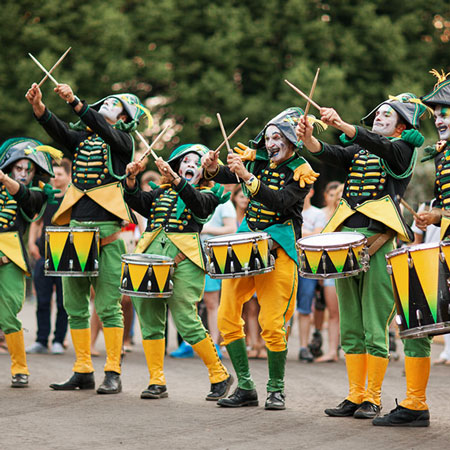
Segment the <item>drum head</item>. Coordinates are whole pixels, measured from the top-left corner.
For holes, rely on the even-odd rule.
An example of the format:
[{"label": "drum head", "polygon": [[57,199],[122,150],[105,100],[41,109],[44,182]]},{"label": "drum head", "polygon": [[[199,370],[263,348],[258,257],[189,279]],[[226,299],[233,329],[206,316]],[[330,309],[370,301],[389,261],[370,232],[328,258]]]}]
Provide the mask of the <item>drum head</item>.
[{"label": "drum head", "polygon": [[322,233],[302,238],[297,241],[297,245],[302,249],[308,249],[308,248],[320,250],[320,249],[345,248],[363,243],[366,239],[363,234],[356,232],[335,232],[333,233]]},{"label": "drum head", "polygon": [[174,260],[168,256],[164,256],[153,254],[143,254],[136,253],[132,254],[123,254],[120,259],[124,262],[132,264],[144,265],[167,264],[173,264]]}]

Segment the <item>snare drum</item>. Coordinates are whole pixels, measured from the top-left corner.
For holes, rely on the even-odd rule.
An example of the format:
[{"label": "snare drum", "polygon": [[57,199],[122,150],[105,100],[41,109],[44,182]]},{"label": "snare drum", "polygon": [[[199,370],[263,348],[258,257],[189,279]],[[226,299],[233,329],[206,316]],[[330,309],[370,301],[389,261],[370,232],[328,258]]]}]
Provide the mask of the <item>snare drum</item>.
[{"label": "snare drum", "polygon": [[46,276],[58,276],[81,277],[90,276],[94,277],[98,276],[99,261],[99,228],[77,227],[46,227],[45,232],[45,257],[44,272]]},{"label": "snare drum", "polygon": [[267,233],[263,232],[243,232],[240,233],[224,235],[209,239],[205,243],[205,247],[208,260],[208,273],[211,278],[224,279],[251,276],[266,273],[273,270],[275,262],[274,257],[270,253],[272,246],[272,241]]},{"label": "snare drum", "polygon": [[122,273],[119,291],[123,294],[136,297],[155,298],[166,298],[171,296],[173,292],[173,283],[171,279],[174,271],[174,260],[170,257],[151,254],[125,254],[121,256],[122,266]]},{"label": "snare drum", "polygon": [[450,297],[449,288],[450,242],[438,242],[416,245],[395,250],[386,254],[387,268],[392,283],[397,311],[396,321],[399,327],[401,338],[417,338],[450,333]]},{"label": "snare drum", "polygon": [[343,278],[356,275],[362,271],[368,270],[369,266],[369,257],[366,246],[367,240],[363,234],[355,232],[335,232],[312,235],[302,238],[297,241],[297,249],[299,254],[300,266],[300,275],[305,278],[319,279],[334,278]]}]

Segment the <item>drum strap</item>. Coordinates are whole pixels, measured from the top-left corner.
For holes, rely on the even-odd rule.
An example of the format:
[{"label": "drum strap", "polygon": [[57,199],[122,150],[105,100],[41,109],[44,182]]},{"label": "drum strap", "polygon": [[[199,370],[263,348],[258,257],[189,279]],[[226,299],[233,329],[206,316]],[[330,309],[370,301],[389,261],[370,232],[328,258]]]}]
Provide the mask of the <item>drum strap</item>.
[{"label": "drum strap", "polygon": [[113,242],[119,238],[120,236],[121,231],[118,231],[104,238],[100,239],[100,246],[102,247],[107,245]]},{"label": "drum strap", "polygon": [[0,266],[6,265],[7,264],[11,262],[9,258],[5,256],[2,256],[0,259]]},{"label": "drum strap", "polygon": [[175,256],[174,261],[175,268],[180,262],[181,262],[187,258],[187,257],[184,253],[180,252]]},{"label": "drum strap", "polygon": [[388,229],[389,230],[385,233],[379,233],[374,235],[367,238],[368,252],[370,256],[374,255],[387,241],[394,237],[396,233],[395,232],[394,230]]}]

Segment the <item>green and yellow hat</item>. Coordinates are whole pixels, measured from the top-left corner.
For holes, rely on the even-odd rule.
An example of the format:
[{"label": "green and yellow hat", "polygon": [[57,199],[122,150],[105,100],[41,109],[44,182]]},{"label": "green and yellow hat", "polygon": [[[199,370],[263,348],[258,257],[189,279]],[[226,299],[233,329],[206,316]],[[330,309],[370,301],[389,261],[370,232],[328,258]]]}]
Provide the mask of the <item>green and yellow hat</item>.
[{"label": "green and yellow hat", "polygon": [[173,170],[178,164],[180,160],[184,156],[189,153],[196,153],[201,157],[209,152],[209,148],[201,144],[185,144],[176,148],[171,154],[167,161],[171,166]]}]

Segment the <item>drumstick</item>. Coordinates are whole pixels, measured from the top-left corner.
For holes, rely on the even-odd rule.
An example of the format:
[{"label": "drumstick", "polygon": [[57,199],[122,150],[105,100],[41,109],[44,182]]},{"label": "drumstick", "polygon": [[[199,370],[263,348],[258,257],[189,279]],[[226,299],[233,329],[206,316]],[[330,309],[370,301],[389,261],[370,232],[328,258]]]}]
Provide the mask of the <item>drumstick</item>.
[{"label": "drumstick", "polygon": [[[320,68],[317,68],[316,74],[310,91],[309,97],[312,98],[315,90],[319,74],[320,70]],[[308,101],[305,109],[304,116],[306,117],[309,111],[311,103]]]},{"label": "drumstick", "polygon": [[[248,117],[246,117],[233,131],[227,138],[227,140],[230,140],[245,123],[248,119]],[[220,152],[221,149],[226,143],[225,139],[216,149],[215,152],[216,154]]]},{"label": "drumstick", "polygon": [[150,147],[148,144],[141,134],[136,130],[135,133],[144,144],[146,148],[146,150],[143,155],[139,158],[138,162],[140,162],[151,153],[155,160],[159,158],[155,153],[153,150],[153,148],[156,144],[162,137],[165,133],[172,125],[170,124],[164,128],[154,140],[151,144]]},{"label": "drumstick", "polygon": [[[232,153],[225,130],[223,124],[220,114],[221,113],[217,113],[216,115],[221,129],[222,134],[226,144],[227,148],[229,154]],[[239,178],[237,174],[235,174],[236,176],[237,181],[240,182]]]},{"label": "drumstick", "polygon": [[30,57],[35,63],[48,77],[57,87],[59,83],[57,81],[45,68],[31,53],[27,53]]},{"label": "drumstick", "polygon": [[[50,74],[56,69],[68,53],[71,49],[73,47],[69,47],[58,60],[52,67],[48,72]],[[47,80],[48,76],[49,75],[45,75],[40,82],[39,81],[38,87],[41,87],[43,83]]]},{"label": "drumstick", "polygon": [[413,215],[414,219],[419,219],[419,217],[417,213],[415,211],[403,198],[399,198],[401,204]]},{"label": "drumstick", "polygon": [[320,111],[321,107],[308,96],[295,86],[287,80],[285,78],[285,83],[287,84],[295,91],[305,99],[313,105],[316,109]]}]

